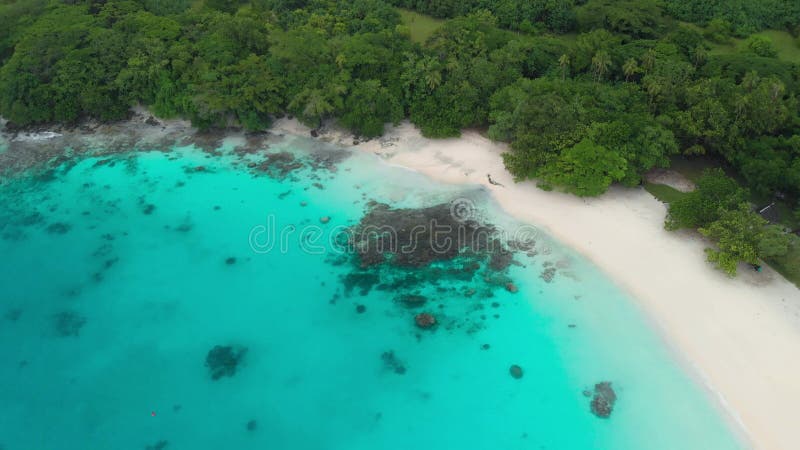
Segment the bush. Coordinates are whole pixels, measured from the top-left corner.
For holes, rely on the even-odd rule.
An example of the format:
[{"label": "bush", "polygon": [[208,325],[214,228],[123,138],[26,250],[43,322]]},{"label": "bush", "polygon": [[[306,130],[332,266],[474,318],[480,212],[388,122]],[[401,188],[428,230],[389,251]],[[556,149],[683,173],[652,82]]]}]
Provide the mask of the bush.
[{"label": "bush", "polygon": [[772,40],[769,37],[756,35],[752,35],[747,39],[746,44],[748,50],[761,57],[777,57],[777,51]]},{"label": "bush", "polygon": [[747,192],[738,186],[736,181],[726,176],[721,169],[706,170],[698,180],[696,189],[674,202],[670,204],[665,226],[669,230],[674,230],[685,228],[691,229],[704,227],[720,219],[723,213],[736,208],[741,204],[746,202]]},{"label": "bush", "polygon": [[720,18],[716,18],[709,22],[704,34],[706,38],[714,42],[722,44],[728,44],[731,40],[732,28],[729,22]]}]

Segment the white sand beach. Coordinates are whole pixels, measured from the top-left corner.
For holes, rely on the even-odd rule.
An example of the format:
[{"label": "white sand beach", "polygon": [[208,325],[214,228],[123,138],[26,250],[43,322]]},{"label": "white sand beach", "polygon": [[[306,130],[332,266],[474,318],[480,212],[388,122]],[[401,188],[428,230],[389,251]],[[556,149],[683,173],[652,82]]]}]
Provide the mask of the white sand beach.
[{"label": "white sand beach", "polygon": [[[501,155],[505,148],[473,131],[467,131],[459,138],[440,140],[426,139],[409,123],[388,130],[385,137],[357,145],[360,150],[376,153],[390,163],[418,171],[443,182],[481,184],[486,186],[505,210],[522,221],[536,225],[590,259],[636,299],[640,307],[662,333],[666,342],[715,396],[754,447],[759,449],[784,450],[798,449],[796,409],[800,399],[800,290],[769,268],[758,274],[745,268],[736,279],[730,279],[705,261],[705,243],[696,233],[669,233],[662,228],[667,207],[641,188],[631,189],[615,188],[600,198],[582,199],[570,195],[538,189],[533,182],[515,183],[504,168]],[[308,136],[309,130],[292,120],[280,120],[274,130]],[[321,137],[346,145],[353,145],[351,137],[333,132]],[[487,173],[504,187],[489,184]]]}]

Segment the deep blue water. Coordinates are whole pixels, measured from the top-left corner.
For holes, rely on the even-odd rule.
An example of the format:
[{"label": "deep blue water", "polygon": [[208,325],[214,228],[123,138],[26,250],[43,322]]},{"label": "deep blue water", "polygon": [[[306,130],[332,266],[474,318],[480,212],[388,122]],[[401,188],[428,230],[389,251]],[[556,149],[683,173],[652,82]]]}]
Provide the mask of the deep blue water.
[{"label": "deep blue water", "polygon": [[[356,268],[323,238],[324,252],[309,251],[299,231],[314,225],[324,233],[359,223],[370,199],[412,209],[468,198],[483,217],[504,230],[521,226],[503,214],[480,188],[439,185],[413,172],[387,166],[373,156],[355,153],[331,167],[301,167],[287,173],[256,173],[245,164],[260,155],[236,156],[228,144],[217,157],[191,147],[80,160],[51,172],[7,180],[0,187],[0,338],[0,447],[4,450],[173,449],[385,449],[436,448],[483,449],[729,449],[742,448],[704,390],[686,374],[626,296],[587,261],[539,232],[534,255],[518,254],[507,274],[519,289],[516,294],[482,280],[431,279],[415,288],[430,299],[423,309],[434,313],[441,324],[433,331],[417,329],[413,312],[395,302],[396,289],[346,290],[344,278]],[[232,375],[213,380],[205,357],[217,345],[247,350]],[[601,381],[611,381],[618,398],[610,419],[593,416],[585,392]],[[278,230],[290,230],[286,250],[254,251],[251,240],[271,219]],[[272,144],[268,152],[290,151],[302,160],[323,145],[297,137]],[[524,376],[517,380],[508,373],[512,363],[523,367]],[[549,283],[541,275],[549,266],[556,270]],[[390,276],[416,271],[387,267]]]}]

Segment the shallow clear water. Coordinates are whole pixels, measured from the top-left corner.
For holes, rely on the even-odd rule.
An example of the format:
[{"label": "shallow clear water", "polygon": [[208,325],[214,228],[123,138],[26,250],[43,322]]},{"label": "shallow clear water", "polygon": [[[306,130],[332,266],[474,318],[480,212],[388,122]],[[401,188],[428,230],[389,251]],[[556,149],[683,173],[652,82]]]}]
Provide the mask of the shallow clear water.
[{"label": "shallow clear water", "polygon": [[[438,185],[415,173],[387,166],[371,155],[353,154],[333,170],[304,168],[283,179],[253,174],[236,155],[210,156],[191,147],[117,157],[110,160],[87,159],[45,175],[9,181],[0,187],[0,339],[4,356],[0,365],[0,445],[3,450],[62,449],[389,449],[430,448],[493,449],[724,449],[742,448],[704,392],[685,374],[623,293],[584,259],[540,234],[536,256],[517,255],[509,274],[520,291],[515,294],[488,285],[482,280],[432,282],[422,288],[441,324],[434,332],[416,329],[412,312],[395,303],[393,290],[346,291],[343,279],[354,267],[338,263],[329,245],[323,254],[300,250],[302,240],[291,234],[286,251],[255,252],[251,244],[252,231],[274,217],[276,227],[320,225],[325,230],[356,224],[364,213],[366,202],[373,199],[404,207],[421,207],[468,197],[488,219],[502,228],[519,226],[499,211],[481,189]],[[233,376],[213,380],[204,362],[215,345],[236,345],[248,350]],[[585,392],[601,381],[612,381],[618,399],[610,419],[593,416]],[[295,137],[272,146],[302,155],[320,144]],[[381,355],[391,350],[406,372],[397,374]],[[551,283],[539,277],[546,265],[558,268]],[[509,376],[512,363],[525,369],[521,380]],[[459,294],[473,289],[483,294],[470,297]],[[319,224],[321,216],[331,216],[330,224]]]}]

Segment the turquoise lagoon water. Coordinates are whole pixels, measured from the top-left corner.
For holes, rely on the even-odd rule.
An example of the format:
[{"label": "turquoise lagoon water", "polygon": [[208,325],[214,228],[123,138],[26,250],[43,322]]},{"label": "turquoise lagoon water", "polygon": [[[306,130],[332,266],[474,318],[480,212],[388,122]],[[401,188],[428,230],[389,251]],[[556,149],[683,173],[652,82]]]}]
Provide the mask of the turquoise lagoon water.
[{"label": "turquoise lagoon water", "polygon": [[[215,157],[191,147],[79,161],[51,172],[5,182],[0,188],[0,340],[3,350],[0,378],[0,447],[4,450],[137,449],[390,449],[431,448],[494,449],[727,449],[743,448],[706,394],[681,368],[625,295],[584,259],[540,234],[536,256],[518,255],[509,275],[520,289],[516,295],[478,280],[433,282],[419,288],[434,300],[426,306],[443,324],[431,332],[415,328],[412,312],[393,302],[394,290],[346,291],[343,278],[355,268],[328,253],[301,251],[301,239],[289,239],[287,251],[253,251],[250,234],[272,216],[277,227],[320,225],[320,216],[332,217],[324,229],[357,224],[370,199],[406,207],[426,206],[468,197],[486,218],[503,227],[515,227],[480,188],[439,185],[415,173],[387,166],[371,155],[353,153],[334,170],[302,168],[285,177],[254,174],[228,145]],[[204,361],[215,345],[233,345],[248,349],[234,375],[213,380]],[[603,380],[612,382],[618,399],[610,419],[594,417],[584,392]],[[301,156],[323,145],[299,137],[273,143],[270,151],[288,150]],[[406,372],[397,374],[381,355],[390,350]],[[539,276],[546,266],[558,268],[550,283]],[[512,363],[525,369],[521,380],[509,376]],[[478,291],[471,298],[455,292]]]}]

